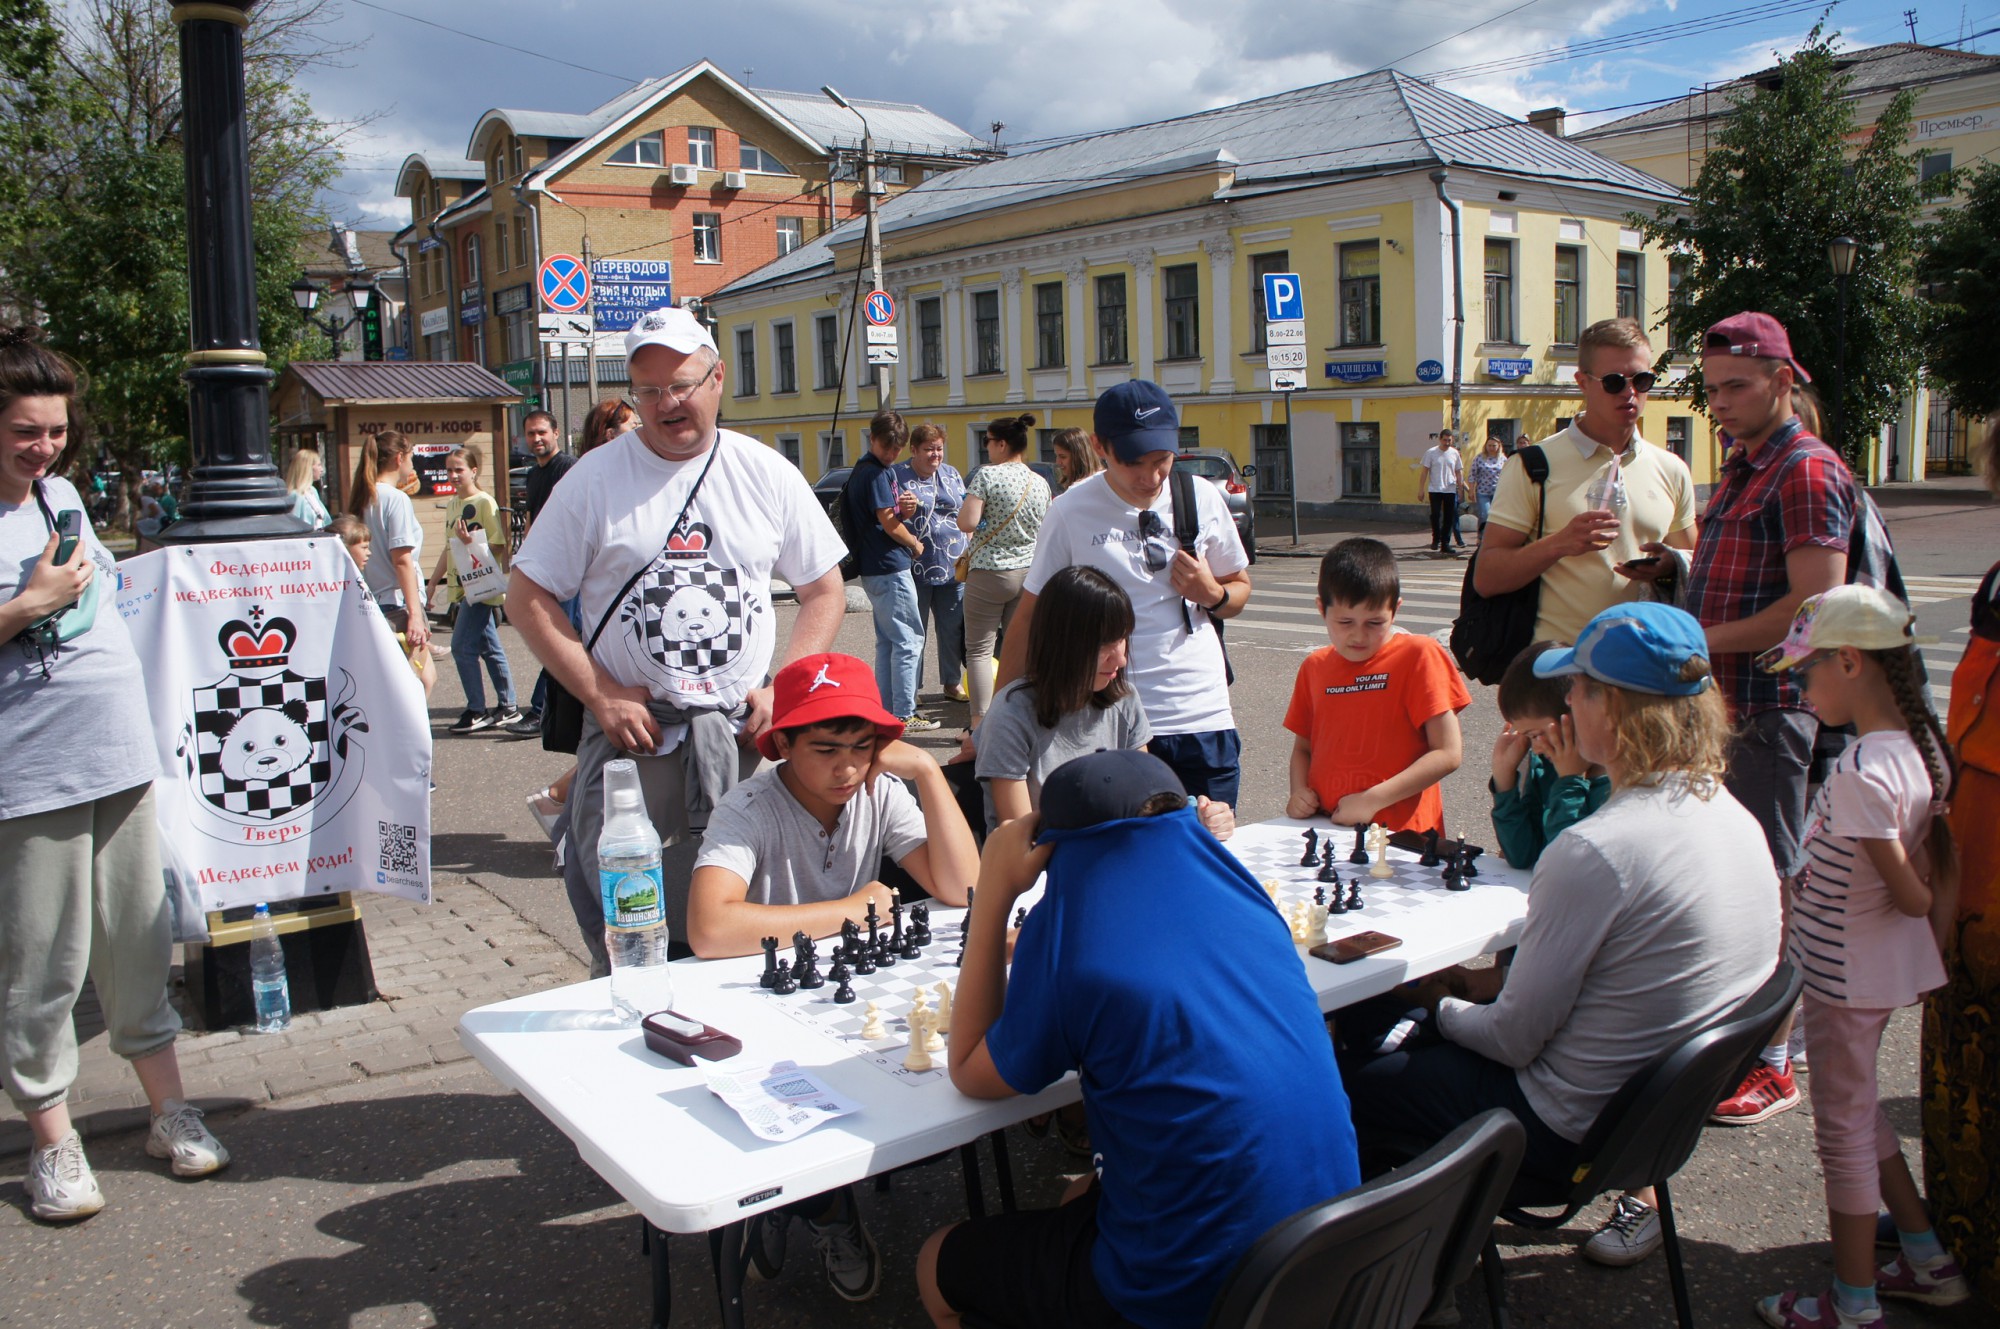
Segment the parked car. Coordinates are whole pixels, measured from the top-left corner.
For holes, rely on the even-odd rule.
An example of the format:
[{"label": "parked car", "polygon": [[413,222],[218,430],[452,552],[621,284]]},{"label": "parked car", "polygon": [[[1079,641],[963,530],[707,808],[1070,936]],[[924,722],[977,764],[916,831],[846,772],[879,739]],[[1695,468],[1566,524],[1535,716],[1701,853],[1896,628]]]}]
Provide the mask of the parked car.
[{"label": "parked car", "polygon": [[1215,485],[1222,493],[1250,562],[1256,562],[1254,506],[1248,484],[1255,476],[1255,466],[1238,467],[1233,455],[1223,449],[1193,449],[1179,453],[1174,469],[1188,472]]}]

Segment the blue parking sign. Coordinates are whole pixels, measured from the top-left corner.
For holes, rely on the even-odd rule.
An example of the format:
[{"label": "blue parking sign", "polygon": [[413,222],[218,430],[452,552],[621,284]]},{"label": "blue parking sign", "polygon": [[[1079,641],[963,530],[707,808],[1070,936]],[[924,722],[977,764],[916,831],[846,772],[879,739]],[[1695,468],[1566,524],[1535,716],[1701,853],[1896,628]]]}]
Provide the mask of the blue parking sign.
[{"label": "blue parking sign", "polygon": [[1263,276],[1266,320],[1273,322],[1304,320],[1302,283],[1297,273],[1268,273]]}]

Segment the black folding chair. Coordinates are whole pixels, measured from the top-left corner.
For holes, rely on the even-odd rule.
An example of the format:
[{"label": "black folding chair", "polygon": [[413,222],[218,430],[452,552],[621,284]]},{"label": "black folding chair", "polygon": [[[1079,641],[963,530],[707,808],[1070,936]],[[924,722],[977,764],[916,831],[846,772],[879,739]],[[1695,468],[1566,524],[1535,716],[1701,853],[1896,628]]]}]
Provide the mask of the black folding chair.
[{"label": "black folding chair", "polygon": [[[1691,1329],[1694,1323],[1668,1182],[1692,1156],[1713,1107],[1738,1085],[1798,999],[1804,980],[1788,963],[1782,961],[1762,987],[1730,1013],[1661,1053],[1632,1076],[1600,1113],[1579,1149],[1575,1181],[1566,1188],[1537,1184],[1534,1178],[1518,1178],[1500,1216],[1510,1223],[1539,1230],[1563,1226],[1601,1193],[1654,1187],[1679,1327]],[[1527,1208],[1561,1207],[1555,1215],[1529,1214]],[[1487,1255],[1500,1268],[1497,1244],[1489,1240]]]},{"label": "black folding chair", "polygon": [[[1209,1310],[1208,1329],[1325,1329],[1410,1329],[1439,1296],[1448,1296],[1469,1273],[1523,1155],[1526,1134],[1512,1113],[1496,1108],[1465,1123],[1412,1162],[1339,1197],[1282,1220],[1245,1253]],[[1497,1291],[1497,1266],[1489,1272],[1489,1292]]]}]

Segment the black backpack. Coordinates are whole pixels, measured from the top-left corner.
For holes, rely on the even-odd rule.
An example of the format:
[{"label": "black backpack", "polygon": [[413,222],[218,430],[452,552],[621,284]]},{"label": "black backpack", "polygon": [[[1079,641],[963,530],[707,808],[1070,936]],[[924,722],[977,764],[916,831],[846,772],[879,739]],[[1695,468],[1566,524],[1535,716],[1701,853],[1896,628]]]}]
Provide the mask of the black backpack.
[{"label": "black backpack", "polygon": [[[1174,535],[1181,550],[1195,557],[1199,533],[1199,512],[1194,475],[1177,467],[1170,472],[1172,495]],[[1229,659],[1225,635],[1225,622],[1201,606],[1201,611],[1207,616],[1217,636],[1224,660],[1226,685],[1234,685],[1233,666]],[[1185,601],[1183,607],[1184,619],[1189,614]]]},{"label": "black backpack", "polygon": [[[1462,586],[1460,612],[1450,631],[1449,647],[1463,674],[1483,684],[1497,684],[1513,659],[1533,642],[1534,629],[1539,616],[1540,577],[1517,589],[1490,597],[1480,595],[1475,588],[1475,575],[1480,552],[1476,551],[1467,564]],[[1544,534],[1546,511],[1546,483],[1549,472],[1548,458],[1541,445],[1526,445],[1516,451],[1525,472],[1538,488],[1538,513],[1533,540]]]}]

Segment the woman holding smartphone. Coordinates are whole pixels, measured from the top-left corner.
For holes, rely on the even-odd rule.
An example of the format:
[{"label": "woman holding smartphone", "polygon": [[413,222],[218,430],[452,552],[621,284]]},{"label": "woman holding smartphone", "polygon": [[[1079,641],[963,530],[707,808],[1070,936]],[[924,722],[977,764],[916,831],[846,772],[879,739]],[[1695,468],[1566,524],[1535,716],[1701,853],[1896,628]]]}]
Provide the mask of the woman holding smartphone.
[{"label": "woman holding smartphone", "polygon": [[26,1183],[33,1215],[47,1221],[80,1220],[105,1205],[66,1106],[79,1061],[72,1017],[86,974],[94,979],[113,1051],[131,1061],[152,1110],[145,1150],[183,1177],[204,1176],[226,1166],[230,1156],[184,1099],[174,1042],[181,1023],[166,996],[173,940],[156,838],[152,784],[159,769],[143,678],[122,618],[109,601],[116,563],[89,527],[78,492],[55,472],[71,446],[77,373],[67,360],[42,346],[35,329],[0,330],[0,718],[0,999],[0,1081],[26,1120],[33,1140]]}]

